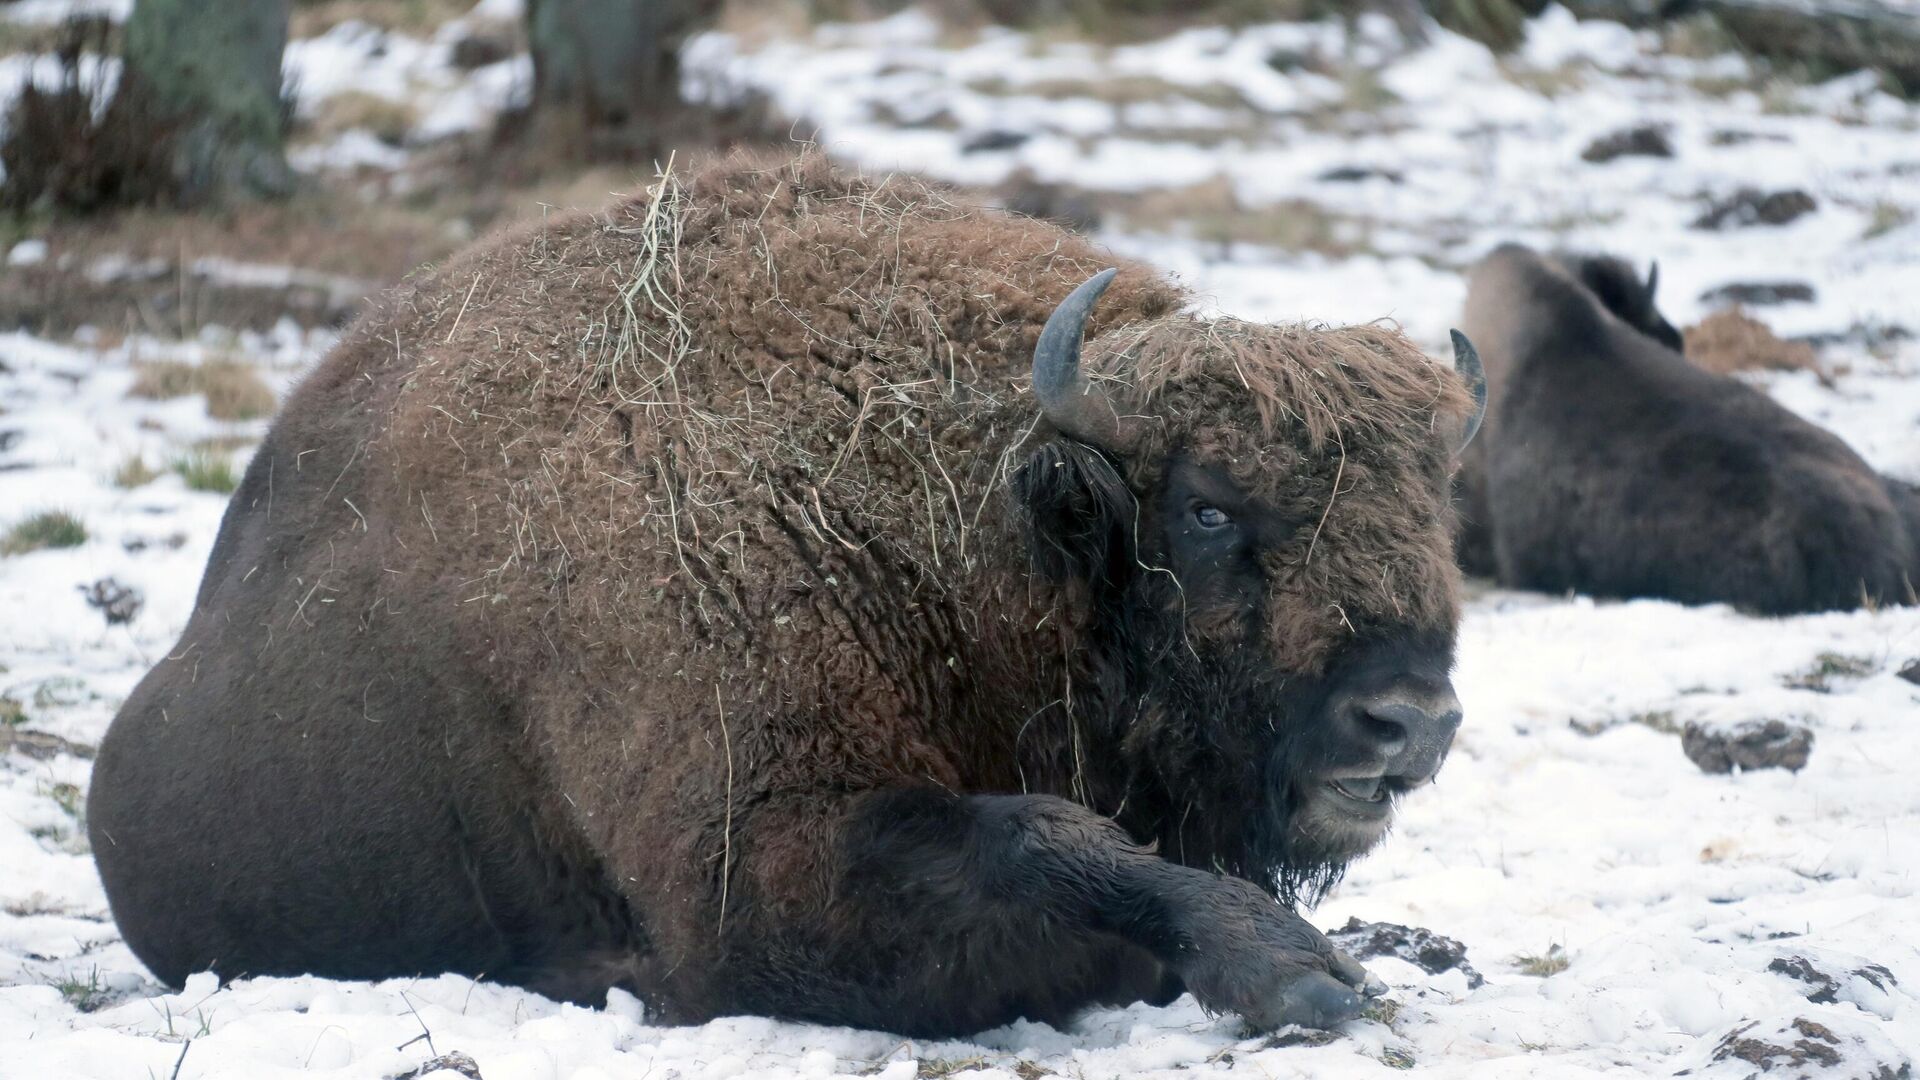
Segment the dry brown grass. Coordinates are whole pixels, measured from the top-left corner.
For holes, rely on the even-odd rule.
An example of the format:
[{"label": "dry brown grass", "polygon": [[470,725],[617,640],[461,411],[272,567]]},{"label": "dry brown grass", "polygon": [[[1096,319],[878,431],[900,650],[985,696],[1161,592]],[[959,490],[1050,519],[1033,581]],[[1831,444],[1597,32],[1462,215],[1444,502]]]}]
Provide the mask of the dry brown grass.
[{"label": "dry brown grass", "polygon": [[381,140],[391,145],[400,145],[420,120],[419,110],[413,105],[358,91],[347,91],[328,98],[321,104],[317,113],[307,124],[306,132],[315,138],[329,138],[354,129],[365,129]]},{"label": "dry brown grass", "polygon": [[1063,78],[1016,82],[995,78],[975,81],[969,88],[979,93],[997,96],[1023,96],[1054,100],[1089,98],[1120,106],[1158,101],[1185,100],[1222,109],[1243,109],[1251,107],[1237,88],[1224,83],[1181,84],[1150,75],[1117,75],[1101,79]]},{"label": "dry brown grass", "polygon": [[1736,306],[1716,312],[1684,331],[1684,353],[1689,360],[1707,370],[1723,374],[1751,370],[1804,370],[1813,372],[1824,380],[1827,376],[1814,349],[1804,342],[1787,341],[1776,336],[1767,325]]},{"label": "dry brown grass", "polygon": [[291,16],[291,37],[300,38],[316,36],[348,21],[362,21],[388,30],[426,37],[443,24],[464,14],[473,7],[473,0],[296,0]]},{"label": "dry brown grass", "polygon": [[1284,251],[1318,253],[1340,258],[1370,250],[1368,222],[1337,214],[1309,200],[1296,199],[1274,204],[1249,207],[1241,204],[1227,178],[1218,177],[1195,185],[1147,193],[1118,208],[1132,227],[1157,230],[1186,229],[1195,239],[1229,248],[1236,244],[1247,244]]},{"label": "dry brown grass", "polygon": [[128,457],[117,467],[112,477],[112,481],[116,487],[123,489],[132,489],[140,487],[158,478],[159,472],[150,467],[141,456],[136,454]]},{"label": "dry brown grass", "polygon": [[277,403],[274,393],[251,366],[229,360],[214,360],[198,365],[175,361],[154,361],[137,364],[135,381],[129,392],[129,396],[153,400],[164,400],[196,393],[205,395],[208,414],[215,419],[239,421],[257,419],[271,415]]}]

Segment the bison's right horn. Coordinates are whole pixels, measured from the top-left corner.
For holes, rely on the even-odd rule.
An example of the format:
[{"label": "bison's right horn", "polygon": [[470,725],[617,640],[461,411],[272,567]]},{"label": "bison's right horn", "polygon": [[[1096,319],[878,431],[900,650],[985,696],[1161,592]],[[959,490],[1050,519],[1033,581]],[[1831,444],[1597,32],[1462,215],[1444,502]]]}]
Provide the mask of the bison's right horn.
[{"label": "bison's right horn", "polygon": [[1656,294],[1659,278],[1659,268],[1657,260],[1651,262],[1645,285],[1646,296],[1650,302]]},{"label": "bison's right horn", "polygon": [[1033,360],[1033,386],[1044,416],[1058,431],[1088,443],[1110,449],[1122,449],[1132,441],[1131,428],[1107,396],[1078,370],[1085,319],[1118,272],[1116,268],[1106,269],[1080,285],[1053,311],[1040,334]]},{"label": "bison's right horn", "polygon": [[1456,370],[1466,382],[1474,400],[1475,406],[1455,450],[1456,455],[1465,450],[1481,426],[1487,403],[1487,386],[1482,363],[1476,349],[1464,334],[1456,329],[1450,331],[1456,362]]}]

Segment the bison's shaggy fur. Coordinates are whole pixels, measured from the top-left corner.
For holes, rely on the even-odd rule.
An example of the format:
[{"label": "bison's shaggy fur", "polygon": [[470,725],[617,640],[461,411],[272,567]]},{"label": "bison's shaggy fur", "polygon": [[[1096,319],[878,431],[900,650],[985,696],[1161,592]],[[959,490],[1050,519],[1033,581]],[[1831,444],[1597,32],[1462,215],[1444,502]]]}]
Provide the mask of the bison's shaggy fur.
[{"label": "bison's shaggy fur", "polygon": [[[1694,603],[1722,601],[1764,613],[1813,611],[1913,601],[1916,540],[1907,488],[1879,476],[1842,441],[1790,412],[1757,389],[1689,363],[1647,328],[1666,325],[1650,307],[1609,301],[1592,290],[1583,259],[1551,259],[1511,244],[1491,253],[1471,272],[1465,326],[1481,349],[1490,388],[1485,432],[1468,453],[1459,478],[1462,565],[1510,586],[1621,597],[1652,596]],[[1632,325],[1622,311],[1643,313]]]},{"label": "bison's shaggy fur", "polygon": [[[1459,381],[1389,330],[1260,327],[1181,314],[1185,294],[1138,266],[1125,266],[1089,324],[1084,370],[1121,407],[1151,417],[1137,446],[1098,448],[1053,433],[1026,390],[1037,336],[1062,297],[1109,257],[1056,228],[969,207],[917,182],[851,180],[809,155],[774,167],[734,161],[597,212],[567,215],[485,245],[419,280],[362,321],[290,399],[230,506],[188,629],[115,720],[95,774],[92,826],[102,873],[126,939],[157,974],[473,972],[589,1002],[625,985],[671,1022],[744,1011],[950,1033],[1179,990],[1266,1024],[1350,1015],[1363,972],[1268,896],[1215,870],[1303,889],[1326,880],[1385,827],[1330,811],[1323,777],[1366,775],[1385,797],[1432,775],[1458,713],[1429,735],[1379,691],[1412,680],[1441,702],[1457,616],[1444,478],[1467,399]],[[1259,542],[1213,550],[1162,523],[1191,520],[1182,484],[1238,509]],[[1399,733],[1401,750],[1352,734],[1369,722]]]}]

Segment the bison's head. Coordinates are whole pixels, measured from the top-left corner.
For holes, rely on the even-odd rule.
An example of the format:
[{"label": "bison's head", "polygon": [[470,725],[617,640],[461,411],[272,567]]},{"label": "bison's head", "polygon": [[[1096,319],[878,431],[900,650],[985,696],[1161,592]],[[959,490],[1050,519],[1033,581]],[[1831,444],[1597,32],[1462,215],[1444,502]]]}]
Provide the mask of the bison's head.
[{"label": "bison's head", "polygon": [[1094,684],[1074,691],[1095,704],[1098,750],[1124,791],[1123,821],[1157,838],[1167,856],[1278,882],[1288,894],[1314,891],[1384,836],[1397,798],[1433,781],[1462,716],[1450,680],[1459,610],[1458,576],[1452,561],[1448,483],[1455,456],[1478,423],[1485,388],[1471,344],[1454,335],[1462,380],[1430,363],[1397,332],[1380,326],[1321,330],[1179,316],[1120,327],[1095,337],[1080,360],[1084,319],[1114,273],[1110,270],[1082,286],[1054,312],[1035,351],[1034,386],[1046,417],[1061,437],[1035,450],[1018,481],[1040,571],[1084,592]]},{"label": "bison's head", "polygon": [[1562,267],[1589,289],[1609,312],[1636,330],[1676,352],[1684,352],[1684,337],[1657,308],[1655,299],[1659,278],[1658,263],[1652,263],[1644,282],[1629,263],[1617,257],[1564,253],[1554,256]]}]

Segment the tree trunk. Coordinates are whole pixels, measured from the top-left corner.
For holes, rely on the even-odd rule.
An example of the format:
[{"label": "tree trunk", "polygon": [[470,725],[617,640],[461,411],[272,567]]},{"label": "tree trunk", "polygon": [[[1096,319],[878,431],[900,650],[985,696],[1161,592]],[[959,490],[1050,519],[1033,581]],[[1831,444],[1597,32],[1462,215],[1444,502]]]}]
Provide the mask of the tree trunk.
[{"label": "tree trunk", "polygon": [[688,35],[712,19],[718,8],[717,0],[527,0],[528,33],[534,62],[534,106],[537,122],[549,132],[559,132],[583,141],[586,152],[595,157],[633,158],[655,154],[686,122],[680,91],[679,49]]},{"label": "tree trunk", "polygon": [[283,194],[291,179],[282,154],[286,120],[282,91],[282,59],[288,35],[289,0],[138,0],[125,29],[125,73],[113,107],[130,111],[173,139],[174,177],[181,199],[192,202],[234,189],[259,194]]}]

